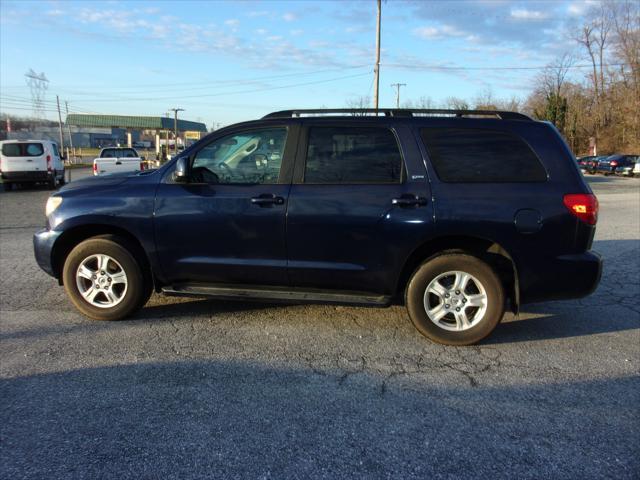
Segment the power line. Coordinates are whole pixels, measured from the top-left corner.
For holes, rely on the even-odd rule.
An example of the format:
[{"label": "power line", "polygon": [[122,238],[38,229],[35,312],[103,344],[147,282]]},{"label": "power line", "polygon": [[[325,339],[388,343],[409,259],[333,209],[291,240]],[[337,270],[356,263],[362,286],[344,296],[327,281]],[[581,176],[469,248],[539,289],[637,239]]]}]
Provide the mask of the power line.
[{"label": "power line", "polygon": [[[210,94],[192,95],[177,95],[157,97],[134,97],[122,98],[121,102],[142,101],[167,100],[179,100],[191,98],[203,98],[252,93],[305,86],[327,83],[370,75],[370,72],[356,74],[315,81],[277,86],[266,87],[262,88],[247,90],[243,90]],[[85,99],[85,101],[100,102],[108,102],[113,103],[117,100],[103,98]]]},{"label": "power line", "polygon": [[[217,86],[227,84],[231,86],[235,86],[239,84],[249,84],[261,81],[296,76],[305,76],[323,73],[356,69],[370,67],[369,63],[359,65],[350,65],[337,67],[305,72],[306,71],[293,72],[285,74],[273,75],[260,77],[222,80],[210,80],[199,82],[167,83],[142,84],[130,85],[103,85],[91,84],[75,85],[67,84],[57,85],[57,89],[64,90],[68,88],[83,87],[107,88],[117,90],[123,88],[130,91],[139,89],[145,93],[150,92],[149,87],[163,88],[159,91],[166,91],[166,87],[176,87],[184,90],[181,86],[202,85],[198,87],[194,87],[194,89],[203,89],[209,86]],[[3,85],[3,88],[25,88],[17,85],[10,86]],[[117,94],[126,94],[129,92],[123,91],[118,91]],[[83,93],[73,90],[74,94]]]},{"label": "power line", "polygon": [[[24,101],[20,100],[20,101],[8,99],[0,99],[0,106],[7,108],[24,107],[32,104],[28,101]],[[54,104],[52,105],[43,105],[43,111],[58,111]],[[86,113],[86,111],[71,108],[68,110],[72,113]]]},{"label": "power line", "polygon": [[[440,70],[464,70],[466,71],[481,70],[543,70],[549,68],[553,68],[553,65],[537,66],[504,67],[495,67],[457,66],[437,65],[415,64],[390,63],[386,64],[382,63],[384,67],[399,67],[411,69]],[[567,68],[575,69],[584,68],[593,68],[593,66],[584,64],[585,65],[575,65],[564,67]],[[611,64],[604,64],[603,67],[612,67],[629,66],[629,64],[623,63],[613,63]]]}]

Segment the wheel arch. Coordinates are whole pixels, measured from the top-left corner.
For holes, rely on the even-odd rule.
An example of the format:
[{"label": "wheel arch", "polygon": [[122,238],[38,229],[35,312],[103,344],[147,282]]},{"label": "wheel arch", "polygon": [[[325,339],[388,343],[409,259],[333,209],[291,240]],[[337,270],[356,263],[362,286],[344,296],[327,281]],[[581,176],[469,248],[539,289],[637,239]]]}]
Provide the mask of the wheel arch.
[{"label": "wheel arch", "polygon": [[511,310],[515,313],[519,311],[520,299],[518,276],[516,264],[510,253],[499,243],[489,239],[475,236],[453,235],[433,238],[424,242],[413,250],[404,263],[399,276],[395,291],[398,298],[403,298],[404,291],[411,277],[417,268],[426,260],[447,253],[466,253],[477,257],[489,264],[497,273],[504,287],[505,295],[510,301]]},{"label": "wheel arch", "polygon": [[149,281],[154,282],[154,277],[150,260],[146,252],[138,238],[129,231],[121,227],[105,224],[87,224],[73,227],[63,232],[54,245],[51,254],[52,266],[54,275],[58,280],[59,284],[63,285],[62,272],[65,260],[73,248],[83,241],[93,237],[112,235],[116,236],[125,240],[127,248],[131,249],[135,258],[140,261],[140,266],[145,276]]}]

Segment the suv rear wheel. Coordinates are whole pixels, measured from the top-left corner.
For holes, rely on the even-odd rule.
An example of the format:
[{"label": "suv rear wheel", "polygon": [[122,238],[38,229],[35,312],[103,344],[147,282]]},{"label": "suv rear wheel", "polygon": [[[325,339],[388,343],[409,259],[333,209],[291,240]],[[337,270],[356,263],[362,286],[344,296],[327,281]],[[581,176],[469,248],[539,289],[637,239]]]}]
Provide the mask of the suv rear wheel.
[{"label": "suv rear wheel", "polygon": [[504,312],[504,293],[502,283],[491,267],[476,257],[465,254],[445,254],[427,261],[418,268],[410,280],[406,290],[406,303],[410,318],[415,326],[423,335],[436,342],[448,345],[470,345],[478,342],[490,334],[500,321]]},{"label": "suv rear wheel", "polygon": [[63,268],[63,280],[66,292],[75,306],[87,317],[97,320],[119,320],[127,317],[143,306],[149,298],[152,289],[147,285],[141,268],[126,245],[126,240],[110,235],[91,238],[80,243],[69,253]]}]

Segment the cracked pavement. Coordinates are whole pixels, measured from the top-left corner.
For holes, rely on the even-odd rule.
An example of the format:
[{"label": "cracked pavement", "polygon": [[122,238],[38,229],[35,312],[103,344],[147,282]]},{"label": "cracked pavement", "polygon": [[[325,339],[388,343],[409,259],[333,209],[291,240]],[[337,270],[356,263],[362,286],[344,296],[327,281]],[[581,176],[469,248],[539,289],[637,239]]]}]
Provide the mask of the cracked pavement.
[{"label": "cracked pavement", "polygon": [[111,323],[89,321],[74,310],[60,286],[36,266],[30,236],[42,223],[46,189],[0,192],[0,478],[137,478],[162,479],[217,478],[329,478],[640,478],[640,179],[587,177],[599,199],[601,211],[594,249],[604,255],[605,265],[601,287],[591,296],[580,300],[527,305],[518,319],[508,315],[489,339],[475,347],[452,348],[430,343],[414,330],[402,306],[386,309],[231,302],[153,296],[146,308],[131,320]]}]

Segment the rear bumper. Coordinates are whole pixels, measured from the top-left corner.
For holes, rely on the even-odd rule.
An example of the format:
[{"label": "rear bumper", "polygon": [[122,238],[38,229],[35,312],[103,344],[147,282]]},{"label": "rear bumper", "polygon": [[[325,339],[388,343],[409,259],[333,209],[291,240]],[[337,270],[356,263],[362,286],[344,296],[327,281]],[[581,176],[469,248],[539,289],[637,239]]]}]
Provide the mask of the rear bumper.
[{"label": "rear bumper", "polygon": [[522,269],[520,277],[521,303],[527,303],[543,301],[582,298],[594,292],[600,282],[603,262],[601,257],[597,252],[588,251],[580,254],[563,255],[549,260],[535,262],[535,270]]},{"label": "rear bumper", "polygon": [[33,240],[34,248],[34,253],[36,261],[40,268],[50,275],[56,277],[57,275],[52,260],[52,252],[54,244],[61,234],[61,232],[51,231],[53,230],[42,229],[34,234]]},{"label": "rear bumper", "polygon": [[53,172],[45,171],[18,171],[14,172],[2,172],[0,175],[0,180],[3,182],[45,182],[49,180],[53,174]]}]

